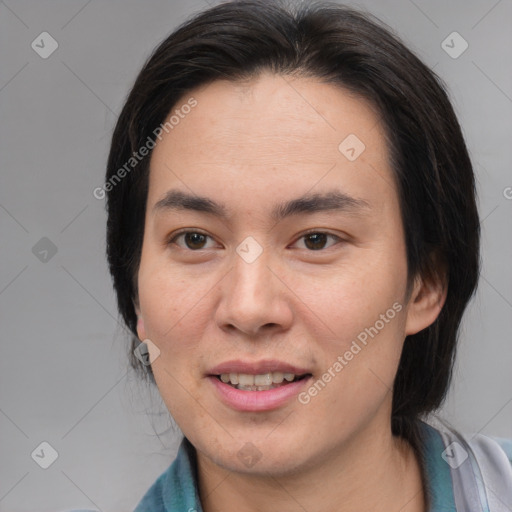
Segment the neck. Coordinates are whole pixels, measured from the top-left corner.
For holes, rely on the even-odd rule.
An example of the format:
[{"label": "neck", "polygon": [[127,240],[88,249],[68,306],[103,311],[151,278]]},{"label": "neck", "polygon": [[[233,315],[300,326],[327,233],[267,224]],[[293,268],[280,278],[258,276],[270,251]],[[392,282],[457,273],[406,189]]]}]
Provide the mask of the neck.
[{"label": "neck", "polygon": [[205,512],[213,512],[219,510],[235,510],[242,512],[277,509],[283,512],[290,512],[299,510],[330,512],[349,512],[395,510],[402,512],[425,512],[425,505],[420,466],[411,446],[405,441],[392,436],[390,428],[384,432],[370,428],[358,433],[357,437],[331,449],[328,454],[322,454],[318,461],[311,461],[308,466],[295,469],[292,474],[258,475],[229,471],[217,465],[203,455],[198,453],[198,477],[201,501]]}]

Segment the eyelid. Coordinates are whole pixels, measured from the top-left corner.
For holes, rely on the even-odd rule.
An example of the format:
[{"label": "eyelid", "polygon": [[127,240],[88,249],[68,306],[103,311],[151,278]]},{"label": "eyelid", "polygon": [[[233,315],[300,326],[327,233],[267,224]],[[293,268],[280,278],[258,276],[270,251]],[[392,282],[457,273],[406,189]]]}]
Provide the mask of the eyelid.
[{"label": "eyelid", "polygon": [[[300,234],[291,245],[295,245],[298,241],[311,234],[323,234],[337,241],[338,242],[324,249],[323,248],[315,251],[309,249],[308,252],[324,252],[341,242],[345,242],[346,239],[332,233],[316,228],[318,229],[311,229]],[[197,233],[214,240],[212,236],[200,229],[190,228],[184,228],[175,232],[174,232],[166,238],[165,245],[171,245],[169,244],[174,243],[179,236],[189,233]],[[208,250],[208,248],[193,250],[185,247],[183,250],[191,252],[198,252],[204,250]]]},{"label": "eyelid", "polygon": [[[311,234],[323,234],[334,239],[338,242],[345,242],[345,239],[328,231],[325,231],[321,229],[312,229],[307,231],[300,234],[291,245],[295,245],[298,241]],[[325,249],[312,250],[307,251],[313,253],[317,252],[318,253],[327,251],[329,248],[333,247],[338,244],[333,244]]]},{"label": "eyelid", "polygon": [[[174,232],[170,235],[166,237],[164,244],[166,246],[176,242],[174,241],[180,236],[189,233],[201,234],[202,235],[213,240],[213,237],[200,229],[190,228],[185,228]],[[187,248],[183,249],[192,252],[198,252],[206,249],[201,249],[194,251]]]}]

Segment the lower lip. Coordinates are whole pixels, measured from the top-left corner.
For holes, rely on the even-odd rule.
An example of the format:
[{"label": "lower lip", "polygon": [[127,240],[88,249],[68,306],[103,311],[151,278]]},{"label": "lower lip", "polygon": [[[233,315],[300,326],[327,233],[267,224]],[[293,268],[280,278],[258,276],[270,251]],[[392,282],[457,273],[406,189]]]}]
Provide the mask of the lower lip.
[{"label": "lower lip", "polygon": [[208,378],[215,387],[222,401],[227,405],[239,411],[266,411],[276,409],[284,405],[297,395],[307,384],[312,377],[310,376],[304,378],[279,387],[263,391],[248,391],[236,389],[228,384],[224,383],[218,378],[210,375]]}]

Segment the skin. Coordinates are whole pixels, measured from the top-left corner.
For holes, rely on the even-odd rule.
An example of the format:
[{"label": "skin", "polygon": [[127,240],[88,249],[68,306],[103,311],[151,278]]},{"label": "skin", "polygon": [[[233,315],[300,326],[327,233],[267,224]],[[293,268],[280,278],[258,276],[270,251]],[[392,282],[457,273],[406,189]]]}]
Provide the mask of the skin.
[{"label": "skin", "polygon": [[[140,340],[150,339],[161,351],[152,364],[157,386],[171,415],[197,450],[200,496],[205,511],[228,510],[387,511],[416,512],[425,510],[420,467],[408,444],[392,436],[390,423],[392,386],[405,336],[423,330],[435,320],[446,298],[441,284],[415,278],[412,292],[407,296],[406,250],[398,200],[383,129],[371,105],[340,88],[308,78],[263,74],[246,83],[218,81],[190,92],[177,106],[193,95],[198,105],[158,142],[151,157],[145,229],[138,281],[138,333]],[[254,361],[271,358],[308,368],[315,381],[345,353],[360,332],[373,325],[396,302],[403,308],[307,405],[293,399],[274,411],[239,413],[221,402],[206,375],[213,366],[231,359]],[[270,214],[274,204],[310,193],[323,193],[334,189],[366,202],[370,207],[355,211],[324,211],[297,214],[275,223]],[[224,220],[205,212],[153,210],[156,203],[171,189],[208,197],[226,207],[230,215]],[[355,134],[367,147],[355,161],[349,161],[337,146],[350,134]],[[247,263],[235,250],[247,236],[252,236],[264,250],[253,263]],[[247,442],[255,446],[262,457],[250,468],[236,455]],[[209,236],[187,246],[184,236],[167,243],[174,233],[184,228]],[[334,235],[320,240],[319,249],[305,235],[306,230]]]}]

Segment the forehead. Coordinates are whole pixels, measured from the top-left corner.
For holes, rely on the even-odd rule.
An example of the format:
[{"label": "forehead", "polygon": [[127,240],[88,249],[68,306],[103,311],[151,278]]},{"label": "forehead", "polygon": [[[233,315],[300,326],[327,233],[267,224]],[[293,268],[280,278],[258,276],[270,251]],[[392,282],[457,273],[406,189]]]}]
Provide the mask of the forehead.
[{"label": "forehead", "polygon": [[[199,195],[233,196],[233,192],[243,190],[253,198],[289,192],[304,193],[311,189],[319,192],[335,185],[357,197],[364,195],[379,202],[383,197],[395,194],[385,134],[376,111],[368,102],[333,84],[327,84],[311,78],[295,78],[267,73],[247,82],[216,81],[192,91],[177,102],[169,115],[175,114],[173,128],[158,141],[151,158],[150,183],[148,203],[155,203],[166,190],[177,185]],[[195,108],[179,110],[192,99],[196,102]]]}]

